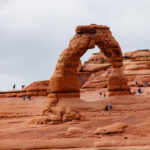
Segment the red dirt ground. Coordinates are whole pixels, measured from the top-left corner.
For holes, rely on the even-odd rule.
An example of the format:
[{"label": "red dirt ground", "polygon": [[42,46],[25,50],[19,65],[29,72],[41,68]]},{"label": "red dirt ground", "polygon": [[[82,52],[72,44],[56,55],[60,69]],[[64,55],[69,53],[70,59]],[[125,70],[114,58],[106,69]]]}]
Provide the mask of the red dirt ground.
[{"label": "red dirt ground", "polygon": [[[59,124],[45,124],[41,125],[31,124],[30,121],[41,116],[42,109],[44,104],[45,97],[33,97],[31,101],[27,102],[22,100],[22,98],[0,98],[0,149],[70,149],[77,148],[85,150],[123,150],[150,150],[150,98],[147,94],[147,90],[145,89],[146,93],[139,95],[117,96],[106,98],[99,98],[99,90],[91,91],[85,91],[81,93],[81,99],[88,101],[103,101],[101,108],[106,106],[103,104],[112,104],[113,108],[112,112],[100,111],[88,111],[82,114],[89,119],[85,121],[72,121]],[[129,126],[121,133],[117,133],[98,135],[94,134],[95,128],[102,127],[116,122],[122,122],[127,124]],[[83,133],[68,133],[68,127],[77,127],[85,130]]]}]

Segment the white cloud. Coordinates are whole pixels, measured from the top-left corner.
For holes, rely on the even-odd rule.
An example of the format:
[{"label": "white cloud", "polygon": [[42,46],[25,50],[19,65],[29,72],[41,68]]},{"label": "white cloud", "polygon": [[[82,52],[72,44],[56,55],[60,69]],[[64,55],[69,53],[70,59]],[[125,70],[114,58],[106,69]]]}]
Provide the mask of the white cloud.
[{"label": "white cloud", "polygon": [[[118,0],[94,0],[90,1],[86,0],[1,0],[0,3],[0,51],[1,52],[0,59],[0,65],[1,69],[0,76],[0,89],[9,89],[10,83],[13,84],[12,80],[17,84],[21,84],[25,82],[27,84],[35,80],[40,80],[49,79],[53,72],[58,58],[63,49],[65,49],[68,45],[69,41],[75,33],[74,30],[77,25],[96,23],[97,24],[106,24],[110,27],[113,34],[118,41],[123,51],[146,48],[150,48],[149,37],[150,32],[149,28],[150,24],[150,0],[128,0],[124,1]],[[88,59],[89,55],[92,51],[83,57],[84,60]]]}]

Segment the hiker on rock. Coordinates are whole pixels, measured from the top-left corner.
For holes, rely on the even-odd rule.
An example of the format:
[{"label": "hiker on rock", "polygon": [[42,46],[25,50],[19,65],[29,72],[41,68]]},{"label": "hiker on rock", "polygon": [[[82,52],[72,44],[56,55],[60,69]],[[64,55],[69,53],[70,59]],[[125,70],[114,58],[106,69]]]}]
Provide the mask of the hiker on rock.
[{"label": "hiker on rock", "polygon": [[106,97],[106,93],[104,91],[103,96]]},{"label": "hiker on rock", "polygon": [[145,84],[147,88],[148,86],[148,82],[146,80]]},{"label": "hiker on rock", "polygon": [[141,93],[139,94],[143,93],[142,89],[140,87],[138,90],[138,93]]},{"label": "hiker on rock", "polygon": [[136,80],[135,82],[135,86],[138,86],[138,82]]},{"label": "hiker on rock", "polygon": [[13,85],[13,90],[15,90],[16,86],[16,84]]},{"label": "hiker on rock", "polygon": [[100,94],[100,99],[102,96],[102,92],[98,93]]}]

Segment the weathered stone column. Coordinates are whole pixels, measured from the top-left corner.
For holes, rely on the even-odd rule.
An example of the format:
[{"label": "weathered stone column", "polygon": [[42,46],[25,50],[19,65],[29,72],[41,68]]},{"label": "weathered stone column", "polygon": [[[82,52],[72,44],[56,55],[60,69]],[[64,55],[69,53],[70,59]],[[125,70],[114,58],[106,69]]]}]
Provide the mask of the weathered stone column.
[{"label": "weathered stone column", "polygon": [[123,67],[115,68],[113,66],[112,71],[108,80],[108,84],[107,84],[108,86],[107,87],[109,92],[109,96],[117,95],[130,94],[131,94],[130,91],[130,90],[127,84],[127,80],[124,74],[124,70]]}]

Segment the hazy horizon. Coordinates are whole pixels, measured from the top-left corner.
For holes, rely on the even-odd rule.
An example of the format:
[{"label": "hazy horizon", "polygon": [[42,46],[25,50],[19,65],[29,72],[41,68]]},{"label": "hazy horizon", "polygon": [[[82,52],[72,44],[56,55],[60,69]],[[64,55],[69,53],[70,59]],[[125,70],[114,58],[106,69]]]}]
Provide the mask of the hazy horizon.
[{"label": "hazy horizon", "polygon": [[[113,35],[119,43],[123,52],[139,49],[150,49],[149,37],[150,31],[149,27],[150,27],[150,0],[128,0],[124,1],[116,0],[95,0],[91,1],[83,0],[54,0],[0,0],[0,21],[1,19],[0,28],[0,53],[1,51],[0,60],[0,66],[1,70],[0,75],[0,91],[8,90],[12,90],[13,84],[16,84],[16,88],[20,89],[23,84],[27,85],[34,81],[44,80],[48,80],[51,76],[54,70],[59,56],[64,49],[67,48],[70,40],[75,33],[76,26],[90,24],[94,23],[109,26]],[[98,48],[89,50],[82,58],[82,63],[89,58],[93,52],[98,52]]]}]

